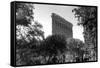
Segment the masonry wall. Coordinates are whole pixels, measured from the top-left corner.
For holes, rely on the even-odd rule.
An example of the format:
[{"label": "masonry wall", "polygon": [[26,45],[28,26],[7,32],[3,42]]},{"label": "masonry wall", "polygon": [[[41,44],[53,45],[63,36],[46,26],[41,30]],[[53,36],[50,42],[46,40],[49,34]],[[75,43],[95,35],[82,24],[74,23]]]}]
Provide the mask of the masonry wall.
[{"label": "masonry wall", "polygon": [[69,38],[73,37],[72,26],[72,24],[68,22],[64,19],[58,15],[56,14],[52,14],[52,34],[58,34],[65,35],[67,39],[68,38]]}]

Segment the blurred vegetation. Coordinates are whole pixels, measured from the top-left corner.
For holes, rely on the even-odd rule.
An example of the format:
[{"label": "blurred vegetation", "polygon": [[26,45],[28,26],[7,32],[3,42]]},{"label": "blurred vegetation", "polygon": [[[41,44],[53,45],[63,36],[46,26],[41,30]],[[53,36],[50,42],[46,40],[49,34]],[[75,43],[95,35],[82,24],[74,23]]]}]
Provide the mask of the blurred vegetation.
[{"label": "blurred vegetation", "polygon": [[47,63],[64,63],[65,58],[64,60],[65,55],[64,57],[64,53],[66,50],[66,38],[62,35],[50,35],[52,36],[48,36],[42,43],[40,47],[42,49],[40,50],[43,54],[44,52],[44,56],[49,57],[47,61]]},{"label": "blurred vegetation", "polygon": [[33,4],[23,3],[16,3],[16,9],[15,7],[16,13],[16,24],[18,24],[22,25],[20,24],[28,26],[26,25],[31,24],[31,21],[34,20],[33,13],[34,15],[33,11],[34,7]]},{"label": "blurred vegetation", "polygon": [[[93,53],[93,54],[89,53],[92,51],[97,51],[93,48],[95,47],[88,47],[91,46],[96,46],[96,28],[97,30],[96,22],[95,17],[96,19],[96,9],[94,8],[89,7],[82,7],[74,9],[73,12],[75,12],[75,16],[79,18],[80,19],[82,19],[80,25],[82,25],[84,27],[84,31],[85,43],[78,39],[71,38],[67,38],[63,35],[56,34],[54,35],[49,36],[46,38],[44,38],[44,32],[42,30],[43,26],[37,21],[34,21],[33,12],[34,8],[35,9],[33,4],[21,3],[17,3],[16,6],[16,65],[30,65],[47,64],[55,64],[59,63],[76,62],[81,62],[94,61],[93,57],[94,52]],[[89,15],[93,14],[92,16],[94,16],[92,20],[94,20],[91,22],[91,21],[89,17],[89,20],[86,14],[89,14],[90,11],[92,13]],[[82,20],[86,18],[83,16],[86,16],[87,22],[84,21],[86,20]],[[86,40],[93,41],[89,43],[89,42]],[[86,32],[88,32],[88,35],[90,36],[87,36]],[[93,35],[91,35],[91,32],[93,32]],[[87,15],[90,17],[91,17],[91,16]],[[90,21],[91,23],[89,25]],[[93,27],[88,27],[91,26]],[[84,10],[82,9],[84,8]],[[83,15],[80,15],[81,14]]]},{"label": "blurred vegetation", "polygon": [[86,45],[85,46],[87,53],[88,51],[87,56],[88,56],[90,61],[96,61],[97,59],[97,7],[81,7],[73,9],[73,12],[75,12],[75,17],[78,18],[79,23],[77,24],[83,26],[84,30],[83,34],[84,34],[85,43]]},{"label": "blurred vegetation", "polygon": [[40,55],[34,53],[37,53],[33,51],[37,51],[37,49],[40,44],[40,43],[44,38],[44,32],[42,31],[42,27],[43,27],[38,21],[34,21],[33,13],[34,7],[34,5],[33,4],[21,3],[16,3],[16,64],[19,65],[30,65],[36,62],[34,60],[34,62],[31,60],[38,56]]}]

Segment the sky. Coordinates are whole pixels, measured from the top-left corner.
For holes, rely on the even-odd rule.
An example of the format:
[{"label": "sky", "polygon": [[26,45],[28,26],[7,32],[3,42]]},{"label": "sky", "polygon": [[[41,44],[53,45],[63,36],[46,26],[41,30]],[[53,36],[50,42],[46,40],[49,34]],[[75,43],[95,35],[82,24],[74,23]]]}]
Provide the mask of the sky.
[{"label": "sky", "polygon": [[84,41],[83,34],[82,35],[83,29],[83,28],[84,27],[80,26],[77,25],[78,21],[76,17],[75,19],[74,13],[71,11],[75,8],[78,8],[75,6],[69,6],[55,5],[40,4],[34,4],[34,9],[35,7],[34,12],[34,20],[37,21],[43,25],[43,31],[46,33],[44,34],[45,36],[46,37],[52,34],[52,21],[51,14],[54,13],[55,13],[59,15],[65,19],[66,20],[73,24],[73,38],[76,38],[81,40]]}]

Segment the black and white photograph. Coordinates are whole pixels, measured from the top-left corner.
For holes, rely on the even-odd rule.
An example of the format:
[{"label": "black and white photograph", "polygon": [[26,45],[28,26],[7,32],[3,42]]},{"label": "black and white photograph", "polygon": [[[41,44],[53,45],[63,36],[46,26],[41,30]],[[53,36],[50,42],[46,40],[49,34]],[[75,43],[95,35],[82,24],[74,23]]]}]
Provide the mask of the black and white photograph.
[{"label": "black and white photograph", "polygon": [[12,11],[11,15],[13,20],[11,23],[13,28],[11,28],[13,32],[12,38],[11,53],[11,65],[14,66],[27,66],[46,65],[63,64],[80,63],[93,62],[97,62],[98,58],[98,54],[97,33],[97,10],[97,6],[79,5],[62,4],[48,3],[29,2],[18,2],[16,1],[11,3]]}]

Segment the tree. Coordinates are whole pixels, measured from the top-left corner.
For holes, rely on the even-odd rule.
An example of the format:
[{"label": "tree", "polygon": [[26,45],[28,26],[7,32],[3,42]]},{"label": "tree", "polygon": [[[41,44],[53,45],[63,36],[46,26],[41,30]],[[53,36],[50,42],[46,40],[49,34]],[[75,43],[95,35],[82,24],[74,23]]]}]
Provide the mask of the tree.
[{"label": "tree", "polygon": [[47,63],[64,63],[65,58],[63,57],[65,57],[64,54],[64,53],[66,49],[66,39],[63,35],[59,35],[55,34],[56,35],[52,35],[46,38],[43,43],[42,42],[40,49],[41,47],[40,53],[41,51],[44,55],[45,57],[45,54],[47,58],[48,57]]},{"label": "tree", "polygon": [[34,50],[37,49],[36,45],[37,47],[40,43],[42,39],[43,41],[44,37],[44,32],[42,31],[42,27],[43,27],[39,22],[35,21],[34,22],[33,11],[34,7],[33,4],[29,3],[16,3],[16,9],[15,7],[16,11],[16,65],[30,65],[34,64],[33,57],[33,56],[37,56],[32,52],[36,51]]},{"label": "tree", "polygon": [[35,43],[43,39],[44,39],[44,32],[42,31],[42,27],[43,27],[38,21],[34,21],[33,13],[34,14],[33,12],[34,8],[33,4],[29,3],[16,3],[16,36],[17,44],[23,45],[27,45],[26,44],[31,42],[34,43]]},{"label": "tree", "polygon": [[68,38],[67,41],[67,46],[66,44],[67,50],[68,51],[69,51],[72,56],[73,54],[73,58],[71,60],[73,59],[73,62],[82,62],[84,58],[83,57],[85,53],[84,46],[84,44],[81,40],[72,38]]},{"label": "tree", "polygon": [[34,25],[25,26],[21,25],[19,25],[17,26],[16,35],[16,40],[18,44],[25,45],[28,43],[36,43],[44,39],[44,32],[42,30],[42,25],[40,24],[35,23]]},{"label": "tree", "polygon": [[[96,60],[97,46],[97,41],[96,43],[97,39],[97,7],[79,7],[74,9],[73,8],[73,12],[75,12],[75,17],[78,18],[79,23],[78,24],[78,25],[82,25],[84,29],[83,35],[84,33],[85,42],[88,48],[87,47],[88,51],[91,51],[90,57],[91,55],[90,62],[91,60],[94,61]],[[93,52],[95,53],[92,53]]]},{"label": "tree", "polygon": [[16,3],[16,10],[15,8],[16,12],[16,24],[18,24],[22,25],[20,24],[28,26],[26,25],[31,24],[31,20],[32,21],[34,17],[33,16],[34,13],[33,12],[34,7],[33,4],[23,3]]}]

